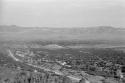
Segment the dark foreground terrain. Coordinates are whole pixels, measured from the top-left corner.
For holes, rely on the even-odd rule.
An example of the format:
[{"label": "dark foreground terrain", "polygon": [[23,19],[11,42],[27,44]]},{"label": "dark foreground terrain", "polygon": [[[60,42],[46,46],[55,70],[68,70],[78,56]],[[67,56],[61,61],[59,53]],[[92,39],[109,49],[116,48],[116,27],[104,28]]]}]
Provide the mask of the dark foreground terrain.
[{"label": "dark foreground terrain", "polygon": [[125,76],[124,78],[125,70],[125,66],[124,68],[125,62],[125,57],[124,47],[119,47],[115,46],[106,48],[107,47],[102,47],[97,45],[93,46],[94,45],[76,44],[71,44],[56,43],[58,42],[52,43],[45,43],[41,44],[37,42],[23,42],[19,43],[15,42],[7,42],[1,44],[0,63],[0,83],[124,83],[125,81]]}]

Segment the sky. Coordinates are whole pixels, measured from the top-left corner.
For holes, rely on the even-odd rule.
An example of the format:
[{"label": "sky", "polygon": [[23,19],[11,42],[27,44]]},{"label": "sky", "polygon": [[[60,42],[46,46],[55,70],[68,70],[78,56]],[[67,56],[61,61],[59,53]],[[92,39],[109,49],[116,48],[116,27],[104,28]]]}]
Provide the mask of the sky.
[{"label": "sky", "polygon": [[11,25],[26,26],[45,27],[81,27],[100,26],[110,26],[121,27],[125,27],[125,0],[0,0],[0,24],[5,25]]}]

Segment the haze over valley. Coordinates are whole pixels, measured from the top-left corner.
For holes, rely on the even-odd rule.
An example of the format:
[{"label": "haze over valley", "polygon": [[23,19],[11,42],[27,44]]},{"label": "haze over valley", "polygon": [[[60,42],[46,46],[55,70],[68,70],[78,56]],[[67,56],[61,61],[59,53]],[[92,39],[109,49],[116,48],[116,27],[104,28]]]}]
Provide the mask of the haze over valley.
[{"label": "haze over valley", "polygon": [[0,83],[125,83],[125,0],[1,0],[0,3]]}]

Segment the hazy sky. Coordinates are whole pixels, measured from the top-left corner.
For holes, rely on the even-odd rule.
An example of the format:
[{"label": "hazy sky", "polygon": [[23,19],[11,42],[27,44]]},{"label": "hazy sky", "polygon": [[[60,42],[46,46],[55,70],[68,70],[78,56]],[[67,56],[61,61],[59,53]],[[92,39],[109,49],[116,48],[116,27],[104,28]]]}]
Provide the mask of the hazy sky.
[{"label": "hazy sky", "polygon": [[43,26],[50,27],[77,27],[96,26],[101,26],[105,25],[108,26],[112,26],[125,27],[125,0],[0,0],[0,24],[14,25],[31,26],[38,26],[45,27]]}]

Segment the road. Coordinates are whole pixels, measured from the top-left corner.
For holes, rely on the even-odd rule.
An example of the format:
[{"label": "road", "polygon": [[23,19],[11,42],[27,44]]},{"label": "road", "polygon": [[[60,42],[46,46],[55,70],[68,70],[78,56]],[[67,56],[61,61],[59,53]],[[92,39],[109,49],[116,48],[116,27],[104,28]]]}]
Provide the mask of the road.
[{"label": "road", "polygon": [[16,61],[20,61],[20,60],[16,58],[10,50],[8,50],[9,56],[11,57]]}]

